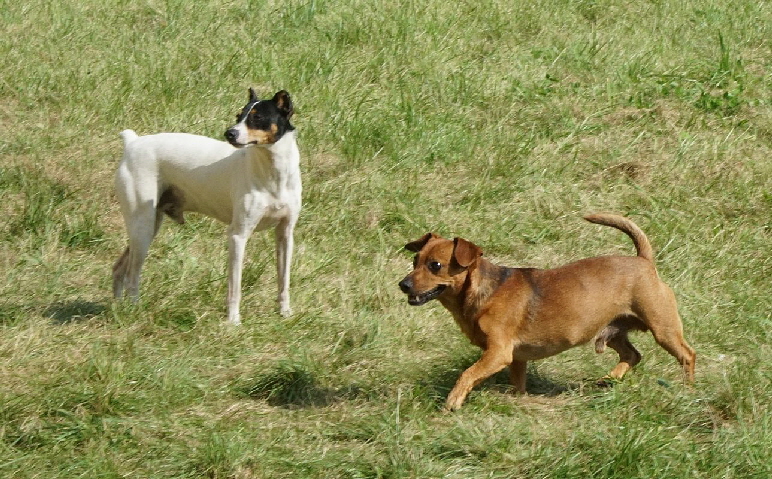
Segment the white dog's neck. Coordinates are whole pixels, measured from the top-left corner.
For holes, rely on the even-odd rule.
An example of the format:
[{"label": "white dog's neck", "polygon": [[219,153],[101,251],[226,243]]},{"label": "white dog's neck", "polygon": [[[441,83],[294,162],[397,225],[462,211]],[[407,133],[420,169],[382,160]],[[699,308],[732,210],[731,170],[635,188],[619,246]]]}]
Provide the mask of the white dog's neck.
[{"label": "white dog's neck", "polygon": [[276,168],[289,167],[293,167],[299,165],[299,152],[295,137],[297,132],[293,131],[288,131],[275,143],[268,145],[258,145],[249,147],[245,149],[248,156],[252,153],[258,154],[255,156],[261,156],[259,153],[261,150],[267,152],[272,162]]}]

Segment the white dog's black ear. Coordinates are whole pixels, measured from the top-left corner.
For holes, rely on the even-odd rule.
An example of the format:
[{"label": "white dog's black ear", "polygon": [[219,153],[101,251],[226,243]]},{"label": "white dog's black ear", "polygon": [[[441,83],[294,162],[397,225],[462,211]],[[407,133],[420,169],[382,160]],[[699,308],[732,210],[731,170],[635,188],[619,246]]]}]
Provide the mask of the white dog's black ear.
[{"label": "white dog's black ear", "polygon": [[289,94],[286,90],[282,90],[277,92],[273,98],[273,101],[276,103],[279,110],[286,118],[290,118],[294,112],[294,108]]},{"label": "white dog's black ear", "polygon": [[250,87],[249,90],[249,103],[252,103],[258,101],[258,97],[255,92],[253,88]]}]

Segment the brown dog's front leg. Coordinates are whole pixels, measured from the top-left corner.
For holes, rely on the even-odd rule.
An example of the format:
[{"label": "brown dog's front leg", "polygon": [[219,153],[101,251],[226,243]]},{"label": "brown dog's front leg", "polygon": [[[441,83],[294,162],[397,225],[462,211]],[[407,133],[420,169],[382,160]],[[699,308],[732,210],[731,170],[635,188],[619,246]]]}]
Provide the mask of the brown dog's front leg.
[{"label": "brown dog's front leg", "polygon": [[450,411],[458,410],[471,390],[477,385],[492,375],[500,371],[512,362],[511,347],[508,354],[507,348],[486,349],[479,360],[466,370],[462,374],[447,398],[445,408]]}]

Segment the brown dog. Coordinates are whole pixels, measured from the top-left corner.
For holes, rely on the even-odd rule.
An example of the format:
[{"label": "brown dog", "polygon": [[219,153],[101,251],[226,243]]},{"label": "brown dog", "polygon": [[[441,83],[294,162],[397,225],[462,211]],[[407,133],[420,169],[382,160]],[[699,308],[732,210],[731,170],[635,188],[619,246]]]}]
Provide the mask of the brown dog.
[{"label": "brown dog", "polygon": [[608,375],[618,380],[642,358],[627,338],[629,330],[651,331],[656,341],[682,365],[687,380],[693,381],[696,353],[685,341],[674,294],[659,278],[654,265],[652,248],[643,231],[627,218],[609,214],[595,214],[584,217],[587,221],[616,228],[627,234],[634,242],[638,256],[608,256],[583,259],[555,269],[511,268],[495,265],[483,258],[481,248],[459,237],[451,241],[430,233],[404,247],[409,251],[416,252],[413,271],[398,284],[408,297],[408,304],[419,306],[435,298],[449,311],[471,342],[483,349],[482,357],[461,375],[447,399],[446,408],[453,411],[459,408],[473,387],[505,367],[510,366],[510,381],[518,393],[525,393],[527,361],[545,358],[594,339],[596,352],[601,353],[607,344],[619,354],[619,362]]}]

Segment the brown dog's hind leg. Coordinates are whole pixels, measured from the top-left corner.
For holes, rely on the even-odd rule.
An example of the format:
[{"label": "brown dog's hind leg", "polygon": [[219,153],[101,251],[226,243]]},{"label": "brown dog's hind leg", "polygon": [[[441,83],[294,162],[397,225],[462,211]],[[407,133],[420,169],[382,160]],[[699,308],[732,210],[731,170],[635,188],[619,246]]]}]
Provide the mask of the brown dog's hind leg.
[{"label": "brown dog's hind leg", "polygon": [[694,375],[696,355],[695,350],[684,340],[682,323],[678,313],[675,296],[670,288],[663,284],[658,293],[643,298],[635,305],[638,315],[651,331],[657,343],[677,360],[682,366],[686,381],[694,382]]},{"label": "brown dog's hind leg", "polygon": [[694,382],[694,375],[696,356],[694,349],[689,346],[686,342],[680,329],[670,329],[657,331],[653,328],[651,329],[657,343],[678,360],[682,366],[686,380],[690,382]]},{"label": "brown dog's hind leg", "polygon": [[526,394],[526,371],[527,361],[519,361],[515,360],[509,365],[510,373],[510,383],[514,388],[516,393],[521,394]]},{"label": "brown dog's hind leg", "polygon": [[619,362],[607,376],[614,379],[621,379],[625,374],[629,370],[641,361],[641,355],[628,339],[626,331],[609,338],[606,344],[617,352],[619,356]]}]

